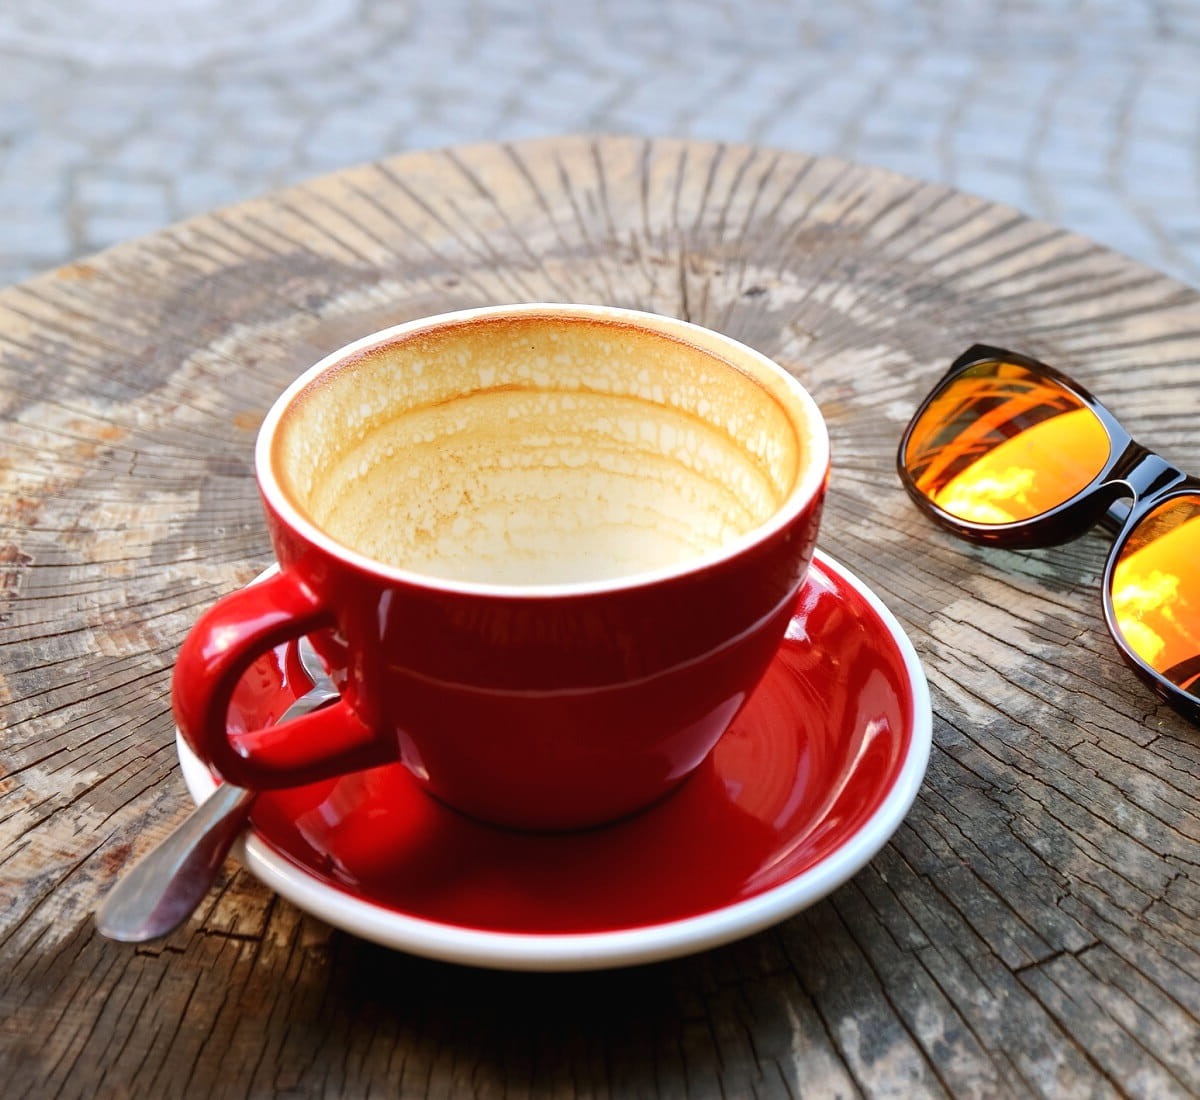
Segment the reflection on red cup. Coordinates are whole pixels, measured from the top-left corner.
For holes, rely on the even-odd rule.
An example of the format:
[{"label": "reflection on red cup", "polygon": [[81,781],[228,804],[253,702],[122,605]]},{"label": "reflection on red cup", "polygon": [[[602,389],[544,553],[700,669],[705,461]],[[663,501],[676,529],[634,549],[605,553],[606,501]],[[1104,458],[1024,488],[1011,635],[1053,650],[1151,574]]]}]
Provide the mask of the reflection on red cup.
[{"label": "reflection on red cup", "polygon": [[[176,667],[172,694],[179,728],[195,753],[228,782],[259,789],[289,786],[400,759],[433,795],[466,813],[497,824],[533,829],[579,828],[616,820],[666,796],[711,750],[763,674],[782,639],[814,548],[829,467],[828,433],[813,400],[784,369],[729,338],[674,319],[606,306],[524,305],[469,310],[403,324],[338,350],[305,373],[276,402],[259,432],[256,471],[280,572],[215,604],[188,634]],[[225,719],[233,689],[254,659],[283,640],[309,634],[343,692],[339,703],[281,725],[231,735]]]}]

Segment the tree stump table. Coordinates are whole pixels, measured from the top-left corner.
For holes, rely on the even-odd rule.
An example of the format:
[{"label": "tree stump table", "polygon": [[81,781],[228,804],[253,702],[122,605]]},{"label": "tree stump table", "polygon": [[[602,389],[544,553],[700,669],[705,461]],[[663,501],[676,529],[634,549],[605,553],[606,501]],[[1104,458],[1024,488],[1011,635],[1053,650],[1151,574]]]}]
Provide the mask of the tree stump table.
[{"label": "tree stump table", "polygon": [[[1185,469],[1200,471],[1200,300],[1195,292],[1082,238],[952,190],[841,161],[743,146],[583,136],[402,155],[212,213],[0,292],[0,1086],[10,1097],[291,1096],[1192,1096],[1200,1091],[1200,731],[1166,707],[1124,666],[1104,627],[1098,583],[1108,544],[1100,533],[1054,549],[1018,552],[973,548],[935,529],[910,505],[893,472],[896,441],[919,399],[957,353],[977,340],[1023,350],[1075,374],[1143,440]],[[191,810],[177,760],[168,686],[175,651],[200,611],[272,561],[251,470],[254,433],[270,402],[301,369],[350,339],[412,317],[506,300],[602,302],[684,317],[751,344],[798,374],[829,420],[835,463],[820,545],[868,583],[903,623],[925,664],[934,701],[933,749],[927,776],[908,818],[870,865],[829,897],[769,930],[700,955],[615,971],[543,975],[471,969],[394,952],[331,928],[274,895],[231,860],[205,906],[169,939],[136,949],[100,938],[92,914],[113,881]]]}]

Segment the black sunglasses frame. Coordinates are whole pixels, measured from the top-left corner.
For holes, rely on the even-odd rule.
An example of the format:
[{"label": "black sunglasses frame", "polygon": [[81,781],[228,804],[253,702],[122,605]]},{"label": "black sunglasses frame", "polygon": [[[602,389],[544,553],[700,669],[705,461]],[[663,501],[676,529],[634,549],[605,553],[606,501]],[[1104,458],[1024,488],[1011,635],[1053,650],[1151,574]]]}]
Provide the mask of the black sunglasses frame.
[{"label": "black sunglasses frame", "polygon": [[[991,345],[975,344],[957,358],[915,412],[900,440],[897,462],[901,483],[922,512],[953,534],[972,542],[1014,549],[1041,548],[1069,541],[1100,525],[1116,535],[1103,569],[1102,596],[1106,625],[1125,661],[1163,698],[1189,719],[1200,723],[1200,696],[1187,692],[1150,666],[1129,646],[1117,624],[1111,596],[1113,573],[1125,544],[1140,523],[1151,511],[1175,497],[1200,495],[1200,478],[1190,476],[1135,440],[1110,411],[1085,388],[1061,372],[1034,358]],[[1011,363],[1052,381],[1074,396],[1097,417],[1108,437],[1111,451],[1103,468],[1089,484],[1060,505],[1028,520],[1004,524],[980,524],[958,518],[944,511],[918,488],[908,472],[905,457],[913,431],[934,400],[953,381],[971,367],[990,362]]]}]

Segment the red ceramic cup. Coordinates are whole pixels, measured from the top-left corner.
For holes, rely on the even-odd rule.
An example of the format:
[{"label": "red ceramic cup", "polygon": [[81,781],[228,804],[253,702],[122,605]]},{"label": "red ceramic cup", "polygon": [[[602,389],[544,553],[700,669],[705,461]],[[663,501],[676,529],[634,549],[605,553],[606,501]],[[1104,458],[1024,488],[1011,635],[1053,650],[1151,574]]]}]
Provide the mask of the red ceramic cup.
[{"label": "red ceramic cup", "polygon": [[[713,748],[769,664],[782,639],[813,551],[829,468],[828,436],[820,412],[805,390],[780,366],[733,340],[678,320],[623,309],[576,305],[520,305],[469,310],[402,324],[335,351],[296,380],[269,411],[257,441],[256,473],[280,570],[267,580],[227,596],[202,616],[182,646],[172,685],[178,728],[196,754],[228,782],[259,789],[296,785],[387,762],[402,760],[432,796],[485,821],[528,829],[566,829],[608,823],[670,793]],[[307,633],[341,688],[341,702],[293,721],[253,732],[226,728],[233,687],[265,650]]]}]

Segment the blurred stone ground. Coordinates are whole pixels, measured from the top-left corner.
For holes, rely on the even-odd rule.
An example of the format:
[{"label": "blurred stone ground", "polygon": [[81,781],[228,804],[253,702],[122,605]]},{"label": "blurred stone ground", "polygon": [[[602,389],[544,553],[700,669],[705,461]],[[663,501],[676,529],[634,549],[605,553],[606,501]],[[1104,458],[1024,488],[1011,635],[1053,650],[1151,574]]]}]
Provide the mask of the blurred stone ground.
[{"label": "blurred stone ground", "polygon": [[1200,0],[368,0],[4,0],[0,5],[0,283],[7,283],[193,214],[341,167],[408,149],[571,132],[690,136],[836,154],[963,188],[1073,229],[1200,286]]}]

